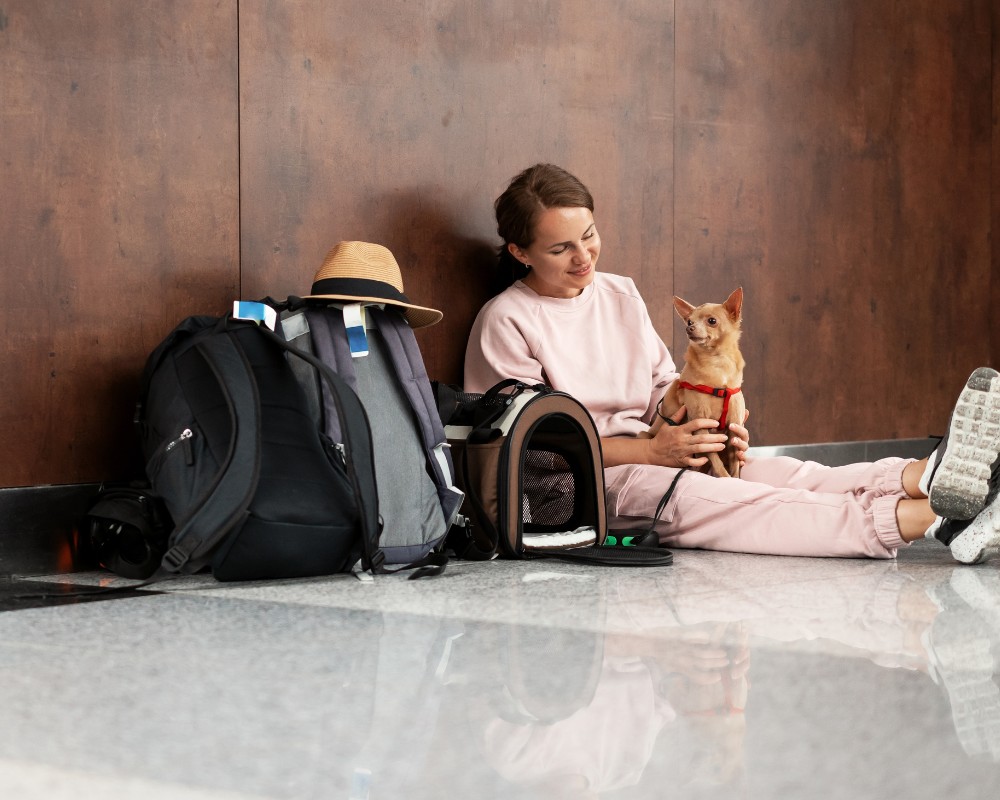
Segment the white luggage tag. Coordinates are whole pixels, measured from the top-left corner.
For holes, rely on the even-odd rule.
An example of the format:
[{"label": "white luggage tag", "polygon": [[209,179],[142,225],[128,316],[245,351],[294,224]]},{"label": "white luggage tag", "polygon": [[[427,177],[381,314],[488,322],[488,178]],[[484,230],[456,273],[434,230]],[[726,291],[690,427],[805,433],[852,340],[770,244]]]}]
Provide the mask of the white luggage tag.
[{"label": "white luggage tag", "polygon": [[369,350],[365,325],[365,315],[364,308],[360,303],[344,305],[343,315],[350,351],[353,358],[360,358],[369,355]]},{"label": "white luggage tag", "polygon": [[263,303],[251,301],[234,301],[233,306],[233,319],[252,321],[263,324],[274,332],[277,319],[277,313],[273,308]]}]

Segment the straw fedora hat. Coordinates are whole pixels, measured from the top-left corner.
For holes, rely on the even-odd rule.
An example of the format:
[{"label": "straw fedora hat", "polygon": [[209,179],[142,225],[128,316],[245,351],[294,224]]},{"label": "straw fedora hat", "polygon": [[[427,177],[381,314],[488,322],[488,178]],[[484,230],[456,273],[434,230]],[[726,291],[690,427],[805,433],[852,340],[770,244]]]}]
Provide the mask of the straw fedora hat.
[{"label": "straw fedora hat", "polygon": [[403,292],[403,283],[400,269],[392,253],[382,245],[353,241],[343,241],[334,246],[329,252],[315,276],[311,291],[304,299],[336,300],[350,302],[368,302],[399,307],[412,328],[418,328],[435,324],[443,318],[442,312],[412,304]]}]

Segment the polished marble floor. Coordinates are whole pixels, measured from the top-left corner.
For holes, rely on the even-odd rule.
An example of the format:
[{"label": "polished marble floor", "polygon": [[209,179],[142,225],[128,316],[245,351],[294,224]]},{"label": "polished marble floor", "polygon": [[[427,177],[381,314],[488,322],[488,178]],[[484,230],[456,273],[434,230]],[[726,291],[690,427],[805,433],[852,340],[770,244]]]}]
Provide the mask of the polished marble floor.
[{"label": "polished marble floor", "polygon": [[554,561],[453,563],[442,577],[414,582],[395,575],[364,582],[352,576],[231,586],[200,575],[157,585],[157,592],[86,602],[11,599],[10,595],[65,584],[109,583],[106,574],[78,574],[0,585],[0,729],[0,795],[4,798],[324,798],[754,798],[918,798],[982,800],[1000,793],[1000,563],[961,567],[935,542],[920,542],[894,562],[784,558],[678,550],[672,567],[598,568]]}]

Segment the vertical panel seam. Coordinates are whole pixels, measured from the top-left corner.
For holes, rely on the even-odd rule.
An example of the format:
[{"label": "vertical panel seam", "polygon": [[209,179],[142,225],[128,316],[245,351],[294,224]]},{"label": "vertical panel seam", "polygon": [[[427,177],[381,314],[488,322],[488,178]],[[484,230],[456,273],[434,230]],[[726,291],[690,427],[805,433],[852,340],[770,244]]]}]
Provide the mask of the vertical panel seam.
[{"label": "vertical panel seam", "polygon": [[[671,71],[672,89],[672,110],[673,128],[671,138],[671,217],[670,221],[671,231],[671,295],[677,295],[678,290],[676,277],[678,271],[676,242],[677,186],[677,149],[676,145],[679,134],[677,91],[677,78],[678,66],[677,51],[678,43],[677,32],[679,15],[678,10],[678,0],[673,0],[672,51],[672,67]],[[667,333],[669,340],[668,348],[673,358],[674,355],[674,332],[673,315],[667,315],[670,322]]]},{"label": "vertical panel seam", "polygon": [[236,6],[236,105],[237,159],[237,297],[243,297],[243,249],[242,226],[243,211],[242,196],[242,113],[241,98],[242,94],[241,69],[241,11],[240,0],[235,0]]}]

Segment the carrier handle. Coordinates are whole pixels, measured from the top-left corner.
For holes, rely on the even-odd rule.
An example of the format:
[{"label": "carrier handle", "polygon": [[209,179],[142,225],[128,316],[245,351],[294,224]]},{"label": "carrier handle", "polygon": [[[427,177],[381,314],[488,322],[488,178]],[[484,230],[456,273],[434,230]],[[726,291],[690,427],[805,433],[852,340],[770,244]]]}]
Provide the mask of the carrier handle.
[{"label": "carrier handle", "polygon": [[[506,412],[509,405],[526,390],[534,391],[540,394],[553,391],[550,387],[543,383],[535,384],[529,384],[516,378],[507,378],[494,385],[483,394],[478,407],[486,410],[481,418],[474,420],[473,430],[478,431],[477,438],[482,441],[482,431],[487,430]],[[515,390],[504,395],[504,402],[495,405],[494,402],[504,390],[513,386]]]}]

